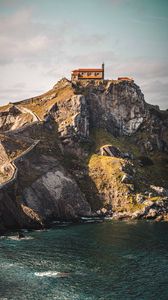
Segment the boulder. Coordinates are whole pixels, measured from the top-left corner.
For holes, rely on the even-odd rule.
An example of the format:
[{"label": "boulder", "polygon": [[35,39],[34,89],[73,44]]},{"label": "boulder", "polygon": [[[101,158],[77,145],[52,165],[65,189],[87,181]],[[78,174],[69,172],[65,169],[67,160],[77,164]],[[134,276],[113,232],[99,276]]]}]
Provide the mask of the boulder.
[{"label": "boulder", "polygon": [[105,145],[101,147],[100,150],[100,155],[104,156],[108,156],[122,158],[123,156],[123,155],[119,149],[119,148],[116,147],[111,145]]},{"label": "boulder", "polygon": [[156,217],[155,220],[157,222],[159,222],[163,220],[163,215],[160,215]]},{"label": "boulder", "polygon": [[139,203],[143,203],[144,201],[144,196],[141,194],[137,194],[136,197],[136,202]]},{"label": "boulder", "polygon": [[142,218],[145,214],[146,212],[146,208],[145,207],[139,210],[136,210],[135,212],[131,214],[131,219],[138,219]]},{"label": "boulder", "polygon": [[152,208],[150,209],[149,210],[146,216],[147,219],[152,219],[156,218],[157,214],[157,210]]},{"label": "boulder", "polygon": [[126,219],[131,217],[131,214],[125,211],[126,212],[114,212],[112,218],[114,220],[119,220]]},{"label": "boulder", "polygon": [[162,187],[158,186],[150,185],[150,188],[158,194],[158,195],[163,196],[168,196],[168,189],[166,189]]}]

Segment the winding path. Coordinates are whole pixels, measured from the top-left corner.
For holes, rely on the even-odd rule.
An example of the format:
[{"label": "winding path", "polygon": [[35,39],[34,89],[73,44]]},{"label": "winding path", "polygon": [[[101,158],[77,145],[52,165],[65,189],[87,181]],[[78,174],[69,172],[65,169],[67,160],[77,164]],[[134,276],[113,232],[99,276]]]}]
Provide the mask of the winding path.
[{"label": "winding path", "polygon": [[[31,146],[30,146],[18,156],[14,159],[15,160],[10,161],[11,166],[13,170],[13,174],[12,174],[11,178],[0,184],[0,189],[13,182],[16,178],[17,177],[18,169],[15,163],[19,160],[23,158],[27,154],[33,150],[40,141],[41,140],[35,140]],[[33,122],[29,123],[30,124],[25,124],[25,125],[17,129],[13,130],[5,131],[8,132],[16,132],[14,133],[21,131],[30,126],[33,124],[37,123],[41,123],[42,121],[42,120],[37,114],[33,112],[29,109],[21,106],[17,106],[21,113],[28,113],[32,115],[33,117]]]},{"label": "winding path", "polygon": [[39,122],[43,121],[42,120],[37,114],[29,109],[22,106],[15,106],[23,113],[28,113],[32,115],[33,117],[33,122],[41,121]]},{"label": "winding path", "polygon": [[21,159],[27,155],[25,154],[27,154],[33,150],[40,141],[41,140],[36,140],[35,142],[24,151],[18,156],[13,160],[10,163],[12,167],[13,171],[13,173],[10,179],[6,180],[5,182],[0,184],[0,189],[6,185],[10,183],[14,180],[16,179],[18,171],[18,169],[15,163]]}]

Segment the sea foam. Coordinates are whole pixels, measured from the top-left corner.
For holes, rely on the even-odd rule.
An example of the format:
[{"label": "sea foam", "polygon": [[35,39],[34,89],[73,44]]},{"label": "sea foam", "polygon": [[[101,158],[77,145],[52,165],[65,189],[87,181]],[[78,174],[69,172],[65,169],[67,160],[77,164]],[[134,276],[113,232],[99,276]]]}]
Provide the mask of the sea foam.
[{"label": "sea foam", "polygon": [[69,273],[65,273],[53,271],[48,271],[46,272],[37,272],[33,273],[36,275],[34,276],[45,277],[66,277],[70,274]]},{"label": "sea foam", "polygon": [[8,239],[13,240],[21,241],[24,240],[32,240],[33,238],[34,237],[29,236],[21,238],[20,238],[17,236],[9,236]]}]

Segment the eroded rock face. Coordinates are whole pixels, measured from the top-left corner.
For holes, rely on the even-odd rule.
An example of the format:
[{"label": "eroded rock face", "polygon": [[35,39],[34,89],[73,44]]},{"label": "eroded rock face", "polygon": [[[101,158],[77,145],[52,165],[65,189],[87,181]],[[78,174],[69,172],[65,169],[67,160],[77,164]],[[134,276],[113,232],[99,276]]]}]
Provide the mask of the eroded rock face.
[{"label": "eroded rock face", "polygon": [[[115,136],[129,135],[138,134],[134,141],[140,146],[142,153],[146,153],[158,150],[164,152],[168,152],[168,111],[160,111],[158,107],[147,104],[144,99],[144,96],[140,88],[133,82],[119,82],[107,80],[102,83],[89,82],[84,84],[78,83],[74,88],[75,93],[83,95],[83,106],[80,104],[80,115],[85,112],[85,116],[87,116],[87,127],[92,128],[103,128]],[[78,134],[81,132],[78,129]]]},{"label": "eroded rock face", "polygon": [[111,133],[120,135],[125,134],[131,134],[135,132],[139,127],[142,123],[145,117],[146,113],[146,108],[143,94],[138,86],[132,82],[126,82],[116,83],[108,81],[103,84],[101,90],[99,87],[96,89],[90,85],[88,92],[87,99],[90,110],[90,114],[93,126],[96,127],[102,127],[110,131]]},{"label": "eroded rock face", "polygon": [[89,115],[88,108],[85,97],[82,95],[73,95],[71,98],[66,100],[67,101],[57,103],[57,105],[54,104],[51,108],[49,112],[54,118],[58,124],[58,131],[62,137],[68,137],[66,136],[73,138],[73,136],[76,136],[86,138],[89,136]]},{"label": "eroded rock face", "polygon": [[[107,80],[102,83],[94,82],[77,83],[72,85],[73,87],[73,95],[69,98],[63,101],[58,101],[56,105],[54,104],[48,113],[51,113],[54,117],[58,125],[58,130],[61,137],[72,139],[75,137],[79,138],[88,138],[90,129],[93,128],[103,128],[115,136],[131,135],[141,131],[144,138],[143,132],[146,132],[146,139],[142,139],[140,134],[138,137],[136,143],[139,143],[143,151],[152,151],[157,149],[161,151],[168,151],[168,136],[167,132],[168,122],[168,113],[160,111],[158,107],[147,104],[144,99],[144,96],[139,87],[133,82],[120,82]],[[66,85],[70,85],[70,81],[67,81]],[[65,78],[62,83],[65,85]]]},{"label": "eroded rock face", "polygon": [[[0,234],[4,232],[9,229],[30,228],[41,228],[41,222],[38,218],[34,217],[34,213],[31,209],[27,207],[28,213],[23,210],[20,204],[16,198],[16,182],[15,180],[7,184],[0,188]],[[31,211],[31,216],[30,214]]]},{"label": "eroded rock face", "polygon": [[[145,104],[144,97],[139,87],[134,82],[124,82],[104,81],[104,83],[90,82],[84,84],[80,83],[73,85],[73,95],[63,101],[57,101],[57,103],[53,105],[47,113],[53,116],[58,124],[58,131],[62,137],[77,135],[79,137],[89,137],[89,128],[95,127],[107,129],[111,133],[116,135],[131,134],[135,132],[143,122],[147,113],[147,109]],[[61,85],[61,81],[53,88],[55,89],[62,85],[66,87],[70,85],[70,82],[64,78]]]},{"label": "eroded rock face", "polygon": [[[23,204],[30,208],[45,222],[49,220],[60,218],[61,219],[74,219],[82,215],[90,215],[90,206],[83,195],[74,179],[61,165],[59,161],[55,158],[50,155],[39,155],[37,147],[34,152],[17,163],[19,171],[19,184],[18,188],[20,192],[22,204]],[[27,180],[29,177],[29,181]]]},{"label": "eroded rock face", "polygon": [[33,120],[33,118],[31,114],[23,112],[17,107],[14,105],[9,105],[9,107],[7,109],[0,111],[0,131],[14,130],[23,126],[26,124],[31,123]]},{"label": "eroded rock face", "polygon": [[[158,108],[154,106],[147,104],[147,114],[142,125],[141,124],[141,129],[139,133],[139,137],[137,141],[139,145],[143,146],[144,151],[150,153],[154,151],[159,150],[160,152],[164,152],[168,153],[168,111],[162,111]],[[145,132],[145,138],[144,140],[143,136]]]},{"label": "eroded rock face", "polygon": [[0,184],[4,182],[5,182],[7,177],[12,175],[12,171],[13,171],[10,163],[9,160],[8,156],[1,142],[0,143]]},{"label": "eroded rock face", "polygon": [[54,218],[67,219],[74,219],[80,216],[90,214],[90,206],[86,201],[83,194],[81,192],[74,179],[69,176],[60,166],[53,169],[42,176],[38,179],[30,186],[24,189],[23,194],[24,201],[27,206],[31,208],[40,215],[43,220]]}]

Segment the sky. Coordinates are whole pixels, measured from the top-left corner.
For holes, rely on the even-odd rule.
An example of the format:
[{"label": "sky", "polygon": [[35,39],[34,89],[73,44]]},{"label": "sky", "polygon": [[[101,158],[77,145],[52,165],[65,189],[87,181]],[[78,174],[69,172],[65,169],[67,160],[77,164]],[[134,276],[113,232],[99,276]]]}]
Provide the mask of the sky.
[{"label": "sky", "polygon": [[103,61],[105,65],[105,79],[115,79],[120,76],[131,76],[141,88],[147,102],[158,106],[162,109],[168,109],[168,0],[49,0],[0,0],[0,105],[32,97],[47,91],[59,80],[63,77],[70,79],[71,70],[78,68],[100,67]]}]

